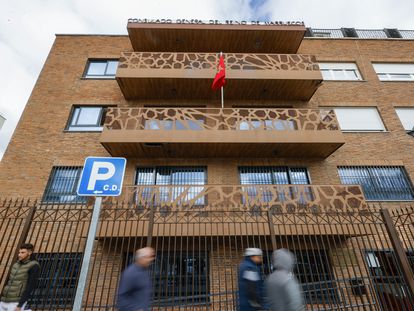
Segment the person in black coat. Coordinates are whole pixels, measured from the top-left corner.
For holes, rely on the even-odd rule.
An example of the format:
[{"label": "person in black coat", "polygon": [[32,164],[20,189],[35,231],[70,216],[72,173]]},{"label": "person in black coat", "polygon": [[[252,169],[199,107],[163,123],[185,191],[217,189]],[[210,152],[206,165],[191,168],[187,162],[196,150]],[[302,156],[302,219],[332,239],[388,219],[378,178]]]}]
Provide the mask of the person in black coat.
[{"label": "person in black coat", "polygon": [[147,311],[151,309],[152,286],[151,278],[149,272],[149,267],[155,258],[155,251],[150,247],[145,247],[147,248],[138,249],[135,254],[135,262],[128,266],[123,272],[121,276],[118,292],[117,305],[119,311]]}]

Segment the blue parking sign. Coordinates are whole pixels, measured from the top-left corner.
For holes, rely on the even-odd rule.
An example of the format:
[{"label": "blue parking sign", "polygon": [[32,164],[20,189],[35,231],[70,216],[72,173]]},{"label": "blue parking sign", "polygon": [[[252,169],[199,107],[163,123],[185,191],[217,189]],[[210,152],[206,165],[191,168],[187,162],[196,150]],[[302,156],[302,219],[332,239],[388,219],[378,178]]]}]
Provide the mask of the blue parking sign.
[{"label": "blue parking sign", "polygon": [[126,164],[126,158],[102,157],[86,157],[84,165],[77,191],[78,195],[83,196],[119,196],[121,193]]}]

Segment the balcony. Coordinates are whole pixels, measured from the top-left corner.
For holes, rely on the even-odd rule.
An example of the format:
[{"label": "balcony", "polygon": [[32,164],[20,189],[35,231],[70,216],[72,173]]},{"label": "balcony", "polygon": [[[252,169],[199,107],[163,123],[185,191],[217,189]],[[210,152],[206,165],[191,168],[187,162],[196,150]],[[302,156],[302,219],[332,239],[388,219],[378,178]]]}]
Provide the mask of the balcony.
[{"label": "balcony", "polygon": [[201,23],[197,24],[171,23],[152,23],[140,22],[131,18],[128,22],[127,29],[134,51],[150,51],[155,52],[159,51],[182,52],[211,52],[216,53],[221,51],[226,52],[259,53],[296,53],[303,39],[306,29],[303,24],[289,25],[246,25],[224,24],[211,24]]},{"label": "balcony", "polygon": [[[184,53],[124,52],[121,56],[116,74],[116,78],[125,99],[152,99],[156,100],[175,99],[183,100],[190,99],[219,99],[220,93],[211,91],[211,85],[216,72],[219,55],[210,53]],[[322,77],[315,57],[310,55],[284,54],[237,54],[225,53],[226,74],[225,99],[245,99],[264,100],[275,99],[298,100],[309,100],[313,95],[322,82]]]},{"label": "balcony", "polygon": [[[112,205],[111,198],[104,199],[106,206],[110,206],[101,215],[102,220],[101,227],[102,236],[147,236],[151,220],[156,228],[152,231],[155,236],[171,235],[189,236],[200,235],[206,236],[223,235],[270,235],[268,212],[276,219],[281,218],[296,225],[294,229],[287,226],[278,226],[278,221],[273,222],[275,234],[304,235],[308,234],[329,235],[341,234],[348,235],[357,235],[365,231],[359,231],[357,226],[349,226],[352,216],[369,212],[361,187],[357,185],[170,185],[156,186],[147,185],[125,187],[118,201],[129,202],[130,209],[127,213],[123,210],[117,210],[116,205]],[[338,224],[333,231],[330,226],[332,221]],[[340,225],[341,219],[345,219],[344,226]],[[117,226],[113,223],[113,219],[119,222]],[[318,226],[309,226],[309,223],[318,224]],[[122,233],[116,228],[123,227]]]},{"label": "balcony", "polygon": [[205,108],[109,108],[106,117],[103,131],[100,138],[100,142],[112,156],[137,157],[161,157],[184,158],[213,157],[275,157],[326,158],[345,143],[333,110],[303,109],[229,109]]}]

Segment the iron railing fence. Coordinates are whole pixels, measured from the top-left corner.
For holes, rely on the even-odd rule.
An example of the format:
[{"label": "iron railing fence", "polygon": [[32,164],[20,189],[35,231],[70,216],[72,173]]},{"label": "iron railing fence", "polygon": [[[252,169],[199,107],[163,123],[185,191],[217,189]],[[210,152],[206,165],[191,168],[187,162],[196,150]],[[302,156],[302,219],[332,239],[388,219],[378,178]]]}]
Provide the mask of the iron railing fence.
[{"label": "iron railing fence", "polygon": [[[336,203],[342,195],[348,203],[356,196],[347,197],[348,193],[337,188],[313,188],[317,199],[311,201],[321,207],[312,209],[267,208],[251,209],[240,203],[239,191],[231,191],[224,186],[205,192],[206,196],[221,195],[221,199],[207,200],[218,204],[206,206],[171,204],[168,210],[156,204],[158,191],[153,191],[143,205],[143,189],[150,187],[131,187],[141,201],[124,201],[104,198],[90,264],[83,304],[83,310],[115,310],[117,288],[122,271],[132,260],[132,252],[144,246],[152,246],[156,251],[156,259],[151,269],[154,287],[153,310],[235,310],[238,302],[238,267],[246,247],[260,247],[264,253],[261,269],[264,280],[273,269],[271,255],[274,249],[287,248],[296,255],[296,263],[294,273],[302,288],[307,310],[413,310],[414,304],[411,268],[403,265],[408,260],[413,241],[413,207],[397,208],[390,214],[380,206],[364,204],[358,208],[345,207]],[[17,200],[2,200],[0,204],[0,234],[2,286],[4,284],[18,244],[24,241],[34,243],[42,271],[38,286],[30,301],[30,308],[34,310],[58,310],[71,309],[92,211],[92,200],[83,205],[47,204]],[[323,205],[324,194],[332,198],[330,207]],[[292,185],[304,189],[310,185]],[[232,207],[231,202],[240,204]]]}]

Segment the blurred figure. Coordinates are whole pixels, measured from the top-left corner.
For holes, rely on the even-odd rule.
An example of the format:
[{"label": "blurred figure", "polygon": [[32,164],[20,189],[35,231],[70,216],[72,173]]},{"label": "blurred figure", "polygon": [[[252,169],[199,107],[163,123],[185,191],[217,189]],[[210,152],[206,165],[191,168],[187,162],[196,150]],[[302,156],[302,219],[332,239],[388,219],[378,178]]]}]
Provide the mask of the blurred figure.
[{"label": "blurred figure", "polygon": [[258,248],[246,248],[244,255],[245,257],[241,263],[239,267],[239,311],[262,310],[263,298],[263,284],[259,265],[262,263],[262,250]]},{"label": "blurred figure", "polygon": [[135,261],[125,269],[122,273],[118,291],[117,306],[120,311],[146,311],[150,310],[152,293],[152,284],[149,272],[149,267],[155,258],[155,252],[153,248],[149,247],[136,250],[134,258]]},{"label": "blurred figure", "polygon": [[304,310],[304,304],[299,283],[292,273],[295,261],[294,254],[285,249],[280,249],[273,252],[272,260],[273,260],[274,271],[267,279],[265,283],[266,296],[269,308],[272,311],[300,311]]}]

